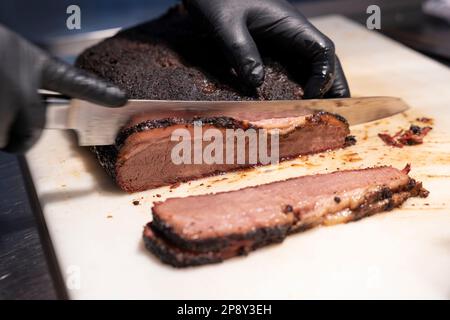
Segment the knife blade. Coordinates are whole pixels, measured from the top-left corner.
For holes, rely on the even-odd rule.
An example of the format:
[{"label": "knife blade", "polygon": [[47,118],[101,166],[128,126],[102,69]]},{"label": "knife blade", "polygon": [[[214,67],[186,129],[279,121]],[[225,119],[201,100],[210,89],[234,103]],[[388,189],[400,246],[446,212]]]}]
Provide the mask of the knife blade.
[{"label": "knife blade", "polygon": [[374,97],[304,100],[248,101],[182,101],[160,100],[131,100],[124,106],[120,108],[107,108],[86,101],[75,99],[70,100],[52,97],[47,97],[46,101],[47,105],[46,129],[72,129],[78,132],[78,142],[80,146],[105,145],[114,144],[117,133],[133,115],[144,113],[165,115],[176,116],[181,114],[200,115],[208,113],[220,114],[221,111],[242,110],[254,112],[269,111],[274,114],[279,111],[293,110],[305,108],[325,111],[338,114],[346,118],[350,125],[368,122],[391,116],[409,109],[409,107],[402,99],[394,97]]}]

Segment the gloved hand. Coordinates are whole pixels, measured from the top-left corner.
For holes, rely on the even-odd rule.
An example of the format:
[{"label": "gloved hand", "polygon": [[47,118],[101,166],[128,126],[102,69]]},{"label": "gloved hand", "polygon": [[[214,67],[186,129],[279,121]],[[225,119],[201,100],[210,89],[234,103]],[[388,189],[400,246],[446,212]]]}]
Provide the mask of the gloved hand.
[{"label": "gloved hand", "polygon": [[37,91],[40,88],[55,91],[70,96],[113,107],[121,106],[126,103],[126,96],[120,89],[105,82],[96,77],[50,57],[46,53],[1,25],[0,26],[0,150],[17,153],[26,151],[37,139],[45,123],[45,107],[42,103]]},{"label": "gloved hand", "polygon": [[261,85],[264,79],[264,72],[263,63],[253,37],[263,42],[287,51],[294,52],[298,57],[310,63],[312,71],[305,87],[305,98],[338,97],[350,97],[350,92],[346,79],[339,61],[336,56],[333,42],[312,25],[299,11],[286,1],[282,0],[184,0],[185,5],[191,15],[196,19],[204,23],[217,37],[236,72],[245,84],[252,87],[257,87]]}]

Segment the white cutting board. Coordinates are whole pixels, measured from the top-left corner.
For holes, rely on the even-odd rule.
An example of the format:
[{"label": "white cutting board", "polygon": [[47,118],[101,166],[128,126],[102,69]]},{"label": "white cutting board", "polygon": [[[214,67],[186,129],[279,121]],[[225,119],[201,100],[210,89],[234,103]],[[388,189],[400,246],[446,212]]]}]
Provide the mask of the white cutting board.
[{"label": "white cutting board", "polygon": [[[37,145],[26,155],[61,271],[67,283],[69,296],[74,299],[109,298],[180,298],[184,299],[269,298],[450,298],[450,69],[337,15],[315,19],[314,23],[335,42],[354,96],[388,95],[401,97],[414,107],[412,111],[389,119],[351,128],[358,139],[358,145],[343,150],[297,159],[283,164],[186,183],[175,189],[163,188],[131,195],[123,193],[111,181],[89,151],[76,146],[73,134],[47,130]],[[151,202],[169,197],[232,189],[309,173],[333,171],[338,168],[354,168],[389,163],[400,168],[408,162],[412,164],[411,176],[423,182],[431,195],[426,199],[411,199],[400,209],[374,216],[355,223],[319,228],[288,237],[282,244],[269,246],[244,257],[235,258],[220,264],[184,269],[175,269],[162,263],[144,249],[141,235],[144,224],[151,220]],[[400,127],[406,128],[418,115],[427,115],[435,119],[434,128],[423,145],[398,149],[385,146],[375,135],[384,128],[394,132]],[[131,203],[136,199],[141,202],[137,207]]]}]

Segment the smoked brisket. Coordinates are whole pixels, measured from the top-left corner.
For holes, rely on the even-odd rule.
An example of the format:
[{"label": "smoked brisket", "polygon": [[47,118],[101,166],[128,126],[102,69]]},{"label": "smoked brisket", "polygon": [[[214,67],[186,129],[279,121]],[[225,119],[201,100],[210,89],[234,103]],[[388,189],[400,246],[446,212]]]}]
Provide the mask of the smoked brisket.
[{"label": "smoked brisket", "polygon": [[[285,51],[282,56],[277,56],[278,50],[259,46],[265,69],[265,81],[257,90],[244,87],[228,63],[228,58],[212,36],[207,34],[192,21],[182,5],[177,5],[158,18],[122,31],[82,52],[75,62],[76,66],[91,72],[115,84],[126,92],[131,99],[177,100],[200,100],[204,101],[223,100],[292,100],[301,99],[303,95],[302,83],[308,72],[308,65],[300,66],[298,57]],[[301,70],[302,74],[291,74],[287,70]]]},{"label": "smoked brisket", "polygon": [[[289,74],[287,70],[308,70],[298,66],[298,57],[278,56],[268,48],[260,47],[266,73],[263,85],[254,91],[242,86],[216,42],[194,24],[182,5],[177,5],[159,18],[123,31],[84,51],[75,62],[78,67],[90,71],[122,88],[131,99],[226,101],[239,100],[291,100],[302,99],[302,75]],[[178,128],[193,129],[193,122],[201,120],[205,129],[214,128],[223,131],[227,129],[281,128],[279,160],[344,147],[349,132],[348,125],[344,119],[336,115],[300,110],[293,112],[248,112],[241,110],[206,115],[202,114],[157,114],[137,116],[120,132],[115,145],[93,147],[94,152],[101,164],[116,181],[121,188],[129,192],[139,191],[256,165],[262,163],[226,164],[209,164],[173,165],[169,153],[174,144],[168,141],[171,132]]]},{"label": "smoked brisket", "polygon": [[147,248],[164,262],[176,267],[183,267],[223,261],[232,257],[242,255],[268,244],[282,242],[287,235],[321,225],[330,225],[357,220],[384,211],[388,211],[399,206],[410,197],[425,197],[428,193],[420,183],[409,177],[407,172],[390,167],[376,167],[359,170],[340,171],[328,174],[310,175],[234,191],[182,198],[173,198],[155,204],[152,210],[154,220],[145,227],[144,238]]}]

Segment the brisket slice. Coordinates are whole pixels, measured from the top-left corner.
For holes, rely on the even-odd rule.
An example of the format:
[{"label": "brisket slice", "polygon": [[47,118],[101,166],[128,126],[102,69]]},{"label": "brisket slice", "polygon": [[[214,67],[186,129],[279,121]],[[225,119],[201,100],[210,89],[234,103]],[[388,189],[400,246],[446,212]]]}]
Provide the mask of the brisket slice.
[{"label": "brisket slice", "polygon": [[428,193],[421,184],[408,176],[406,170],[401,171],[391,167],[377,167],[359,170],[340,171],[328,174],[310,175],[234,191],[183,198],[173,198],[155,204],[153,208],[153,220],[145,227],[144,238],[147,248],[163,261],[176,267],[182,267],[223,261],[225,259],[244,254],[262,246],[283,241],[287,235],[321,225],[331,225],[360,219],[382,211],[388,211],[399,206],[410,197],[425,197]]},{"label": "brisket slice", "polygon": [[[93,148],[99,161],[113,177],[118,185],[124,190],[130,192],[135,192],[203,177],[244,168],[256,165],[267,164],[253,161],[249,158],[250,148],[256,155],[261,145],[257,144],[250,145],[248,140],[245,141],[245,161],[237,162],[237,139],[234,140],[234,158],[232,163],[226,161],[226,129],[241,129],[245,132],[249,129],[265,129],[268,134],[266,141],[267,155],[271,154],[271,133],[273,129],[279,129],[279,160],[289,159],[301,155],[310,154],[343,147],[346,143],[349,132],[348,124],[342,117],[324,112],[315,112],[305,109],[284,110],[275,114],[265,111],[254,113],[231,109],[218,115],[210,112],[200,115],[181,114],[176,119],[165,113],[135,116],[119,134],[115,146],[98,146]],[[194,150],[194,121],[201,121],[203,133],[208,129],[218,129],[223,135],[223,151],[222,162],[193,164],[193,155],[190,156],[190,163],[173,163],[171,156],[172,151],[179,141],[172,141],[171,136],[175,129],[188,129],[190,137],[191,150]],[[203,149],[212,142],[202,142]]]}]

